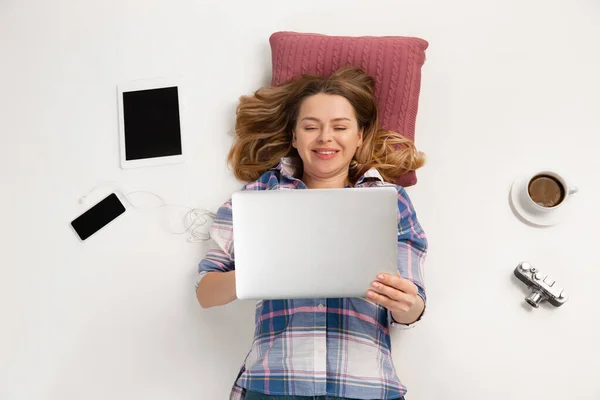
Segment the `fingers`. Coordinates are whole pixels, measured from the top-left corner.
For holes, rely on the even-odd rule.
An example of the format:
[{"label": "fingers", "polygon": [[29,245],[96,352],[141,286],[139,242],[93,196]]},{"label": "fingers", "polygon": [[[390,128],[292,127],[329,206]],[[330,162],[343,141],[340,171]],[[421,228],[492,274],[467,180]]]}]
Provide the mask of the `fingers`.
[{"label": "fingers", "polygon": [[[367,291],[367,297],[371,300],[383,306],[391,311],[401,311],[405,312],[410,310],[414,304],[414,300],[407,299],[401,300],[396,300],[389,297],[381,293],[371,290]],[[403,296],[408,296],[408,295],[400,293]]]},{"label": "fingers", "polygon": [[374,281],[372,284],[372,291],[387,297],[392,300],[399,301],[404,301],[409,299],[410,295],[406,294],[399,290],[393,287],[385,285],[378,281]]},{"label": "fingers", "polygon": [[383,273],[378,275],[377,280],[372,282],[372,288],[367,291],[367,297],[373,301],[393,311],[408,311],[414,306],[418,292],[417,286],[409,280],[401,277]]},{"label": "fingers", "polygon": [[416,299],[416,295],[407,294],[396,289],[382,284],[378,282],[373,282],[373,289],[368,291],[367,296],[371,299],[394,310],[399,310],[408,311],[415,303]]},{"label": "fingers", "polygon": [[416,295],[418,292],[418,288],[414,283],[407,279],[403,278],[399,276],[394,276],[386,273],[382,273],[377,276],[377,281],[374,282],[380,282],[385,285],[396,289],[407,294],[412,295]]},{"label": "fingers", "polygon": [[384,295],[375,292],[371,290],[370,289],[367,293],[368,298],[373,301],[383,306],[389,310],[390,310],[394,309],[397,302],[391,299]]}]

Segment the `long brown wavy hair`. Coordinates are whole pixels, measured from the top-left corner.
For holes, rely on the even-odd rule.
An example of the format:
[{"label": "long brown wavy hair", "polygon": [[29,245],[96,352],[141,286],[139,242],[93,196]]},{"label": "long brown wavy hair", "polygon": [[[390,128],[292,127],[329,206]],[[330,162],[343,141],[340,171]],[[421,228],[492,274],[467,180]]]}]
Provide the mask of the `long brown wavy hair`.
[{"label": "long brown wavy hair", "polygon": [[349,178],[353,183],[370,168],[376,168],[385,180],[390,182],[409,171],[418,169],[424,164],[425,156],[422,152],[416,150],[414,143],[399,133],[378,128],[378,111],[374,95],[374,80],[362,70],[357,68],[343,68],[329,77],[306,75],[278,86],[269,86],[258,89],[252,96],[242,96],[236,111],[235,138],[228,156],[228,162],[236,177],[243,181],[254,181],[262,174],[277,165],[282,157],[298,156],[297,150],[292,147],[292,132],[295,127],[300,107],[305,98],[320,93],[344,96],[354,108],[359,130],[363,129],[363,145],[358,148],[350,165]]}]

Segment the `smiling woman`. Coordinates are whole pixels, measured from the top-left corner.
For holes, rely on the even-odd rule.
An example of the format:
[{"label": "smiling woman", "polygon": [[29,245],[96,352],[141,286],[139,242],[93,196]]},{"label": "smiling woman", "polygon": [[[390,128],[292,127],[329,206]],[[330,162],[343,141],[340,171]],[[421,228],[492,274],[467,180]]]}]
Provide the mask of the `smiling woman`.
[{"label": "smiling woman", "polygon": [[[237,109],[236,136],[228,158],[236,177],[243,181],[253,181],[270,169],[278,165],[282,157],[302,157],[301,150],[292,143],[298,130],[307,126],[298,126],[299,120],[310,116],[311,128],[320,132],[325,128],[343,128],[352,129],[362,134],[362,145],[353,149],[354,157],[350,159],[349,181],[354,182],[369,169],[376,168],[386,181],[391,182],[408,171],[415,170],[424,165],[425,155],[415,149],[414,143],[398,133],[378,128],[378,111],[373,92],[374,80],[358,68],[344,68],[329,77],[306,75],[281,85],[260,88],[251,96],[242,96]],[[346,123],[332,124],[337,117],[351,119]],[[327,112],[320,110],[319,107],[327,107]]]},{"label": "smiling woman", "polygon": [[348,172],[350,164],[357,150],[363,142],[363,134],[364,128],[359,128],[353,107],[345,97],[320,93],[306,98],[300,107],[298,121],[292,132],[292,145],[298,152],[304,166],[302,179],[308,188],[329,187],[345,187],[348,183]]},{"label": "smiling woman", "polygon": [[[379,129],[372,79],[360,69],[344,69],[328,78],[305,76],[280,86],[260,88],[253,96],[243,96],[237,109],[236,138],[229,155],[229,161],[238,179],[250,181],[242,190],[264,190],[394,186],[398,194],[398,275],[377,274],[363,297],[339,299],[323,298],[261,301],[257,304],[255,338],[232,389],[230,400],[325,399],[403,399],[406,389],[397,376],[391,354],[390,326],[413,325],[423,314],[426,299],[422,268],[427,250],[427,241],[405,188],[388,183],[396,177],[423,164],[424,156],[415,150],[414,144],[397,133]],[[232,204],[230,199],[218,211],[210,234],[216,245],[200,263],[196,295],[202,308],[223,305],[236,300]],[[256,257],[261,258],[261,251],[272,251],[266,242],[263,248],[256,248]],[[289,255],[310,249],[295,248],[290,244]],[[294,225],[288,231],[273,233],[293,235]],[[369,232],[356,232],[363,236]]]}]

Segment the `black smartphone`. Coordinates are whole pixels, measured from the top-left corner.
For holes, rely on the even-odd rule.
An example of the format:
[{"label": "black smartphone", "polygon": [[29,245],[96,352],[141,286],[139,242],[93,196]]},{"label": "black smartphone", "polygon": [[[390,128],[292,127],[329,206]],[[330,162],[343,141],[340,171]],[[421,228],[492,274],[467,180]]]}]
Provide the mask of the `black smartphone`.
[{"label": "black smartphone", "polygon": [[112,193],[71,222],[73,228],[82,241],[85,240],[112,221],[125,212],[125,208],[114,192]]}]

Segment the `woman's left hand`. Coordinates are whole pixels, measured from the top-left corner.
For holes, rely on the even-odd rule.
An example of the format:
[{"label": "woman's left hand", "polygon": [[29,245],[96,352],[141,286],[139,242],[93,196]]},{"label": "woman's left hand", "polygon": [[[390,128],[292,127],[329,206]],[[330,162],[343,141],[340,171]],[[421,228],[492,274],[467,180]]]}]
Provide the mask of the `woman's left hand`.
[{"label": "woman's left hand", "polygon": [[376,280],[372,282],[372,288],[367,291],[367,297],[371,300],[385,307],[393,313],[402,313],[410,311],[417,301],[418,293],[417,286],[409,280],[399,276],[395,276],[384,273],[378,275]]}]

